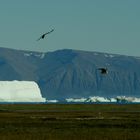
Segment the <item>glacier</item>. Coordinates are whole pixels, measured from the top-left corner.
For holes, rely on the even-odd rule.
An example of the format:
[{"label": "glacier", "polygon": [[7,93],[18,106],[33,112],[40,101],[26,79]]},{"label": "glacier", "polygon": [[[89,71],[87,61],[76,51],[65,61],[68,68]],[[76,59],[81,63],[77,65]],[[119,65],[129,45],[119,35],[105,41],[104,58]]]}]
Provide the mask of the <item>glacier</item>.
[{"label": "glacier", "polygon": [[39,87],[36,82],[32,81],[19,81],[13,80],[15,81],[0,81],[0,102],[45,102],[46,100],[46,99],[42,97],[41,92],[39,88]]}]

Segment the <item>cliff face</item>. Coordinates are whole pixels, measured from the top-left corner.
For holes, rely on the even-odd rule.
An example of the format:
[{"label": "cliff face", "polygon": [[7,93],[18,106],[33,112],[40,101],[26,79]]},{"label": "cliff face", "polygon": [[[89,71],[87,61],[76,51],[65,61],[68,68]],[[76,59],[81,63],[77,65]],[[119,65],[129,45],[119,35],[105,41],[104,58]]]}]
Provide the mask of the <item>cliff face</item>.
[{"label": "cliff face", "polygon": [[[131,96],[139,96],[140,86],[140,70],[139,72],[140,64],[140,58],[126,56],[106,54],[103,53],[87,52],[82,51],[64,50],[61,51],[57,51],[52,53],[46,57],[45,65],[42,66],[46,69],[46,73],[41,73],[40,77],[41,81],[39,83],[46,91],[46,97],[48,93],[48,96],[60,98],[73,97],[77,98],[78,97],[99,96],[112,97],[120,95]],[[108,75],[102,75],[98,70],[99,67],[106,67],[108,70]]]},{"label": "cliff face", "polygon": [[[39,84],[43,97],[50,99],[78,98],[83,97],[96,96],[113,97],[122,95],[127,96],[131,96],[140,97],[140,92],[139,94],[140,88],[140,58],[138,57],[127,56],[110,54],[104,53],[91,52],[72,50],[59,50],[54,52],[44,53],[24,51],[15,50],[7,49],[0,48],[0,80],[34,80]],[[108,70],[108,74],[102,75],[98,69],[100,67],[106,67]]]}]

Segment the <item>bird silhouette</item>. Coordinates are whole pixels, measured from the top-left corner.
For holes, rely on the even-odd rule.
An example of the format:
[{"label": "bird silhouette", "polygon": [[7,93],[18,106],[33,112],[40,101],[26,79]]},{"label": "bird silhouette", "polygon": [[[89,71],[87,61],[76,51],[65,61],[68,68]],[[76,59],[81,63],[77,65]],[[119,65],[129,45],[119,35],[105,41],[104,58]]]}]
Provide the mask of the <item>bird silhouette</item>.
[{"label": "bird silhouette", "polygon": [[39,39],[37,39],[38,42],[40,39],[44,39],[47,34],[49,34],[55,30],[53,28],[51,31],[47,32],[42,35],[41,36]]},{"label": "bird silhouette", "polygon": [[108,73],[107,68],[98,68],[99,71],[100,69],[100,73],[103,74],[107,74]]}]

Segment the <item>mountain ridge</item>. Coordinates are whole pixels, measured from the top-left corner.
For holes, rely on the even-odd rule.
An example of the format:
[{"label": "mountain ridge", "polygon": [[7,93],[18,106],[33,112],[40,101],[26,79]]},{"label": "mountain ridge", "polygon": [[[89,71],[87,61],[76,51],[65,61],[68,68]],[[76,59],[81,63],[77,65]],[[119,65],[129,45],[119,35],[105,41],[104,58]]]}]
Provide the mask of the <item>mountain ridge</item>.
[{"label": "mountain ridge", "polygon": [[[130,56],[115,54],[97,52],[93,52],[78,50],[67,49],[59,50],[53,52],[49,52],[45,53],[44,52],[28,51],[12,49],[4,48],[0,48],[0,80],[22,80],[33,81],[37,82],[41,90],[43,97],[50,99],[58,99],[62,100],[66,98],[79,98],[93,96],[113,97],[118,96],[132,96],[139,97],[140,95],[139,90],[140,92],[140,57]],[[101,74],[98,69],[100,67],[106,67],[108,70],[108,74],[104,75]]]}]

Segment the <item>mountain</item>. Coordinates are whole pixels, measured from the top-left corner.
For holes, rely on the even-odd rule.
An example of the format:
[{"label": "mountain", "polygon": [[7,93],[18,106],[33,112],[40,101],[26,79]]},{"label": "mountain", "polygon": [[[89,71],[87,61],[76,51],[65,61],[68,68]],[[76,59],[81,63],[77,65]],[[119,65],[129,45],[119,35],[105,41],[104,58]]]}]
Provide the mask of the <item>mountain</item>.
[{"label": "mountain", "polygon": [[[113,97],[119,96],[123,96],[140,97],[140,57],[127,56],[121,55],[104,53],[83,51],[66,49],[62,50],[58,50],[53,52],[48,52],[46,53],[29,51],[17,50],[5,48],[0,48],[0,79],[5,81],[10,80],[17,80],[36,81],[41,89],[42,95],[48,99],[58,99],[62,100],[66,98],[83,98],[81,97],[87,98],[90,96]],[[108,74],[102,75],[97,68],[104,67],[108,69]]]}]

